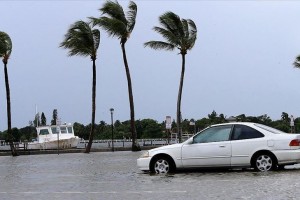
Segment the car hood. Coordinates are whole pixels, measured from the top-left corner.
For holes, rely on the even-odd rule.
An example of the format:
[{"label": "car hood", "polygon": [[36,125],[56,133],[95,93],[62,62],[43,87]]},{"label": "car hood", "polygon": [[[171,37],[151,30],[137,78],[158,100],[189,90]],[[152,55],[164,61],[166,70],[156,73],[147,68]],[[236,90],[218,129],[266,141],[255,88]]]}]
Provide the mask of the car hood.
[{"label": "car hood", "polygon": [[180,147],[184,144],[182,143],[178,143],[180,144],[176,144],[168,145],[156,148],[149,150],[149,152],[154,153],[152,152],[164,150],[178,148],[182,148]]}]

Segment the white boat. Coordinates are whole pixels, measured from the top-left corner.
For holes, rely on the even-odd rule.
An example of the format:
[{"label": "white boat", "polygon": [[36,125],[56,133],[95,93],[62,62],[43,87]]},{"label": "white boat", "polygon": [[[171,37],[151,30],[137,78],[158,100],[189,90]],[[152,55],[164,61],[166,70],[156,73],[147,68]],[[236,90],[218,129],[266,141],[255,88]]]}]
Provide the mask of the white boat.
[{"label": "white boat", "polygon": [[25,143],[22,145],[20,144],[19,148],[24,148],[24,144],[25,145],[25,149],[56,149],[60,148],[58,149],[76,148],[79,143],[81,139],[77,136],[74,135],[74,131],[73,126],[72,124],[62,124],[64,125],[41,126],[36,128],[37,132],[37,140],[33,142]]}]

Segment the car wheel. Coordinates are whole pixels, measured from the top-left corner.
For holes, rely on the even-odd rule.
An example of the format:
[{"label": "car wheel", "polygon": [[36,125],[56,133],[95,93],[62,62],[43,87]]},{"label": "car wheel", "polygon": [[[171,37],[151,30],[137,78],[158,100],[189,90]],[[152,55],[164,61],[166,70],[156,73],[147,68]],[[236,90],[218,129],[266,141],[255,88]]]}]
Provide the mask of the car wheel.
[{"label": "car wheel", "polygon": [[258,155],[255,159],[254,168],[258,171],[268,171],[272,170],[276,166],[275,161],[271,155],[267,154],[262,154]]},{"label": "car wheel", "polygon": [[165,174],[170,172],[173,171],[173,164],[171,160],[172,159],[170,159],[166,157],[157,157],[152,164],[151,168],[151,172],[154,172],[158,174]]}]

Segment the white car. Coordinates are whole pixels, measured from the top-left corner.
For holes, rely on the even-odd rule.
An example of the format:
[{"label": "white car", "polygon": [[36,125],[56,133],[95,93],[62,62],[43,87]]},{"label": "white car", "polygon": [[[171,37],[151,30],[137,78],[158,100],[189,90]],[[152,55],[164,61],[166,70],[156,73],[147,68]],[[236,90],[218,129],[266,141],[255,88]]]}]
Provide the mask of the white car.
[{"label": "white car", "polygon": [[144,152],[142,156],[137,161],[138,168],[143,171],[149,171],[159,173],[166,173],[174,171],[178,169],[216,167],[243,168],[252,167],[259,171],[268,171],[273,169],[282,168],[286,165],[300,163],[300,134],[289,134],[261,124],[241,122],[229,123],[213,125],[205,129],[182,143],[165,146],[157,148]]}]

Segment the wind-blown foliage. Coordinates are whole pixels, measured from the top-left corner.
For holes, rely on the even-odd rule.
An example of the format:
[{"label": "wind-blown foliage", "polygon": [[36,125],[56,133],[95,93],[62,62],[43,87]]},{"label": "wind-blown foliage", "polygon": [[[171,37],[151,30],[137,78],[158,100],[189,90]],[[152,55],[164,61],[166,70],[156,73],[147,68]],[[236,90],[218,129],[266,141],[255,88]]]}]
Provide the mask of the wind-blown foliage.
[{"label": "wind-blown foliage", "polygon": [[10,94],[10,90],[9,83],[7,66],[8,60],[10,57],[12,50],[12,42],[8,34],[4,32],[0,32],[0,57],[4,58],[2,60],[4,64],[4,68],[5,82],[6,89],[7,109],[7,118],[8,132],[9,142],[11,150],[12,156],[18,156],[18,153],[13,144],[13,136],[11,126],[11,107]]},{"label": "wind-blown foliage", "polygon": [[11,39],[8,34],[7,34],[4,32],[0,32],[0,55],[3,59],[3,62],[6,62],[7,65],[7,62],[11,54],[12,50],[12,43]]},{"label": "wind-blown foliage", "polygon": [[89,153],[91,149],[92,143],[94,137],[95,123],[95,114],[96,106],[95,102],[96,98],[96,66],[95,61],[97,57],[97,50],[99,46],[100,42],[100,32],[98,29],[94,29],[87,23],[83,21],[77,21],[70,27],[66,35],[64,41],[59,46],[69,50],[69,56],[79,55],[82,56],[89,56],[93,62],[93,70],[92,93],[92,116],[91,129],[89,137],[89,141],[85,151],[85,153]]},{"label": "wind-blown foliage", "polygon": [[295,60],[293,64],[295,66],[293,67],[300,68],[300,55],[298,55]]},{"label": "wind-blown foliage", "polygon": [[92,29],[89,24],[83,21],[76,21],[70,28],[65,36],[65,40],[61,43],[60,47],[62,47],[66,49],[69,49],[69,56],[79,55],[80,56],[89,56],[92,58],[96,58],[97,52],[100,42],[100,31],[97,29]]},{"label": "wind-blown foliage", "polygon": [[111,1],[107,1],[103,6],[103,7],[98,10],[105,16],[103,16],[99,18],[90,17],[91,20],[94,26],[97,25],[104,29],[108,34],[108,35],[113,37],[117,37],[122,40],[121,41],[121,42],[126,43],[126,42],[134,28],[136,20],[137,12],[137,5],[132,1],[129,2],[128,10],[125,16],[125,13],[122,7],[117,1],[115,2]]},{"label": "wind-blown foliage", "polygon": [[197,29],[195,24],[192,20],[188,19],[180,19],[179,16],[172,12],[167,12],[159,17],[159,20],[161,27],[156,26],[152,29],[161,35],[166,41],[150,41],[145,43],[144,46],[152,48],[156,50],[166,50],[171,51],[175,49],[175,48],[179,49],[180,53],[182,56],[182,66],[180,82],[178,94],[177,107],[177,129],[179,141],[181,142],[181,101],[183,85],[184,76],[185,68],[185,56],[187,53],[187,51],[192,49],[194,45],[197,38]]},{"label": "wind-blown foliage", "polygon": [[132,1],[129,2],[128,10],[125,15],[125,13],[121,5],[117,2],[110,1],[106,1],[103,6],[103,7],[98,10],[102,13],[102,17],[98,18],[90,17],[91,20],[94,26],[97,25],[99,26],[107,32],[109,36],[113,37],[117,37],[120,41],[125,69],[127,78],[129,99],[130,107],[131,131],[132,135],[132,151],[137,151],[141,150],[139,145],[137,142],[137,136],[135,124],[135,120],[134,105],[132,87],[130,72],[127,59],[126,54],[125,44],[130,36],[130,35],[134,28],[136,20],[137,12],[137,5]]},{"label": "wind-blown foliage", "polygon": [[173,50],[177,47],[179,49],[181,54],[186,54],[189,49],[190,51],[193,47],[197,38],[197,29],[195,24],[192,20],[188,19],[180,19],[179,16],[172,12],[167,12],[159,17],[159,21],[162,27],[154,26],[153,30],[158,33],[166,40],[165,42],[161,41],[151,41],[144,43],[145,47],[149,46],[149,47],[159,51],[161,49],[166,50]]}]

